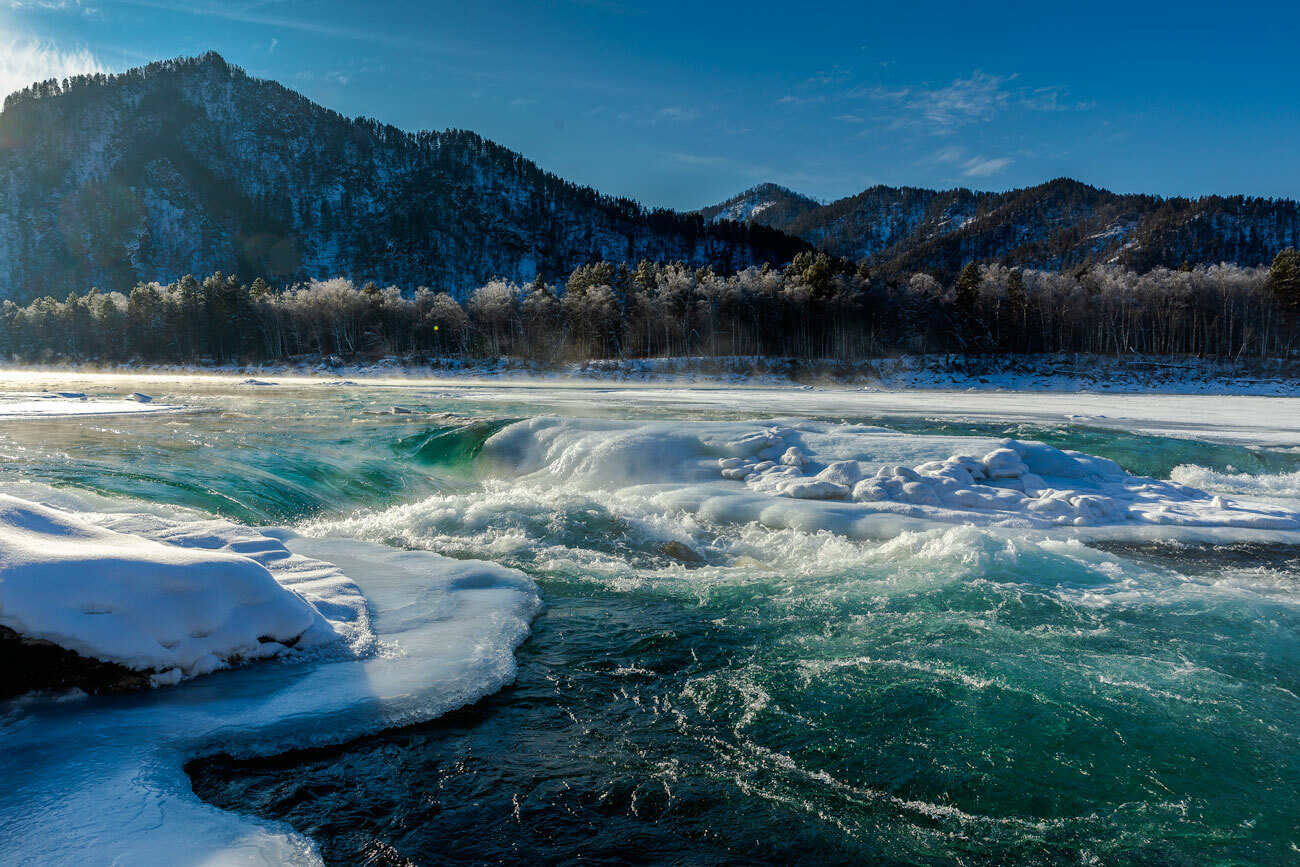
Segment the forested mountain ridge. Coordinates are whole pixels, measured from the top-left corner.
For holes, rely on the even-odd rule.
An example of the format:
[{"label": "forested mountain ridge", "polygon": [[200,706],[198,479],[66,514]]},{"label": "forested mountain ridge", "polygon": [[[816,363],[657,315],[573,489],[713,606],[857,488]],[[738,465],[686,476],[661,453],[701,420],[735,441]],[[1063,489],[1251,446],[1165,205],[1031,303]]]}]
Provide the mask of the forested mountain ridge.
[{"label": "forested mountain ridge", "polygon": [[409,133],[368,118],[348,119],[275,82],[252,78],[213,52],[203,56],[161,62],[115,75],[97,75],[40,83],[7,97],[0,119],[0,297],[27,298],[89,289],[127,291],[139,281],[174,279],[176,274],[221,270],[248,279],[258,275],[278,284],[335,275],[414,288],[421,284],[462,294],[496,276],[525,281],[539,274],[551,281],[590,261],[652,259],[725,269],[785,261],[807,245],[762,226],[706,222],[698,215],[643,207],[630,200],[606,196],[548,173],[521,155],[465,130]]},{"label": "forested mountain ridge", "polygon": [[1300,205],[1294,200],[1212,196],[1195,199],[1116,194],[1069,179],[1057,179],[1037,186],[1001,193],[878,186],[822,206],[797,193],[767,183],[699,212],[706,220],[737,218],[794,234],[829,253],[857,261],[865,260],[889,274],[905,275],[922,270],[954,275],[968,261],[979,261],[1053,269],[1110,262],[1142,273],[1158,266],[1177,267],[1184,262],[1209,264],[1227,262],[1250,266],[1269,263],[1280,250],[1300,244]]}]

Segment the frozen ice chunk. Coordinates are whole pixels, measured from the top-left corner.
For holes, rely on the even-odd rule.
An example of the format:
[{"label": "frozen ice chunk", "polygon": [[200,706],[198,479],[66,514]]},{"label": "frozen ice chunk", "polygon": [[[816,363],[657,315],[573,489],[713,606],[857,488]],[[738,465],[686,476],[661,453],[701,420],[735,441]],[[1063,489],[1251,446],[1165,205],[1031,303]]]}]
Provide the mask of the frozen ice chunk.
[{"label": "frozen ice chunk", "polygon": [[822,500],[833,499],[844,499],[850,496],[851,490],[848,486],[814,478],[812,479],[797,479],[783,485],[783,490],[787,496],[798,499]]},{"label": "frozen ice chunk", "polygon": [[902,490],[899,497],[901,501],[913,504],[939,507],[944,505],[932,487],[922,482],[909,481],[902,484]]},{"label": "frozen ice chunk", "polygon": [[1000,448],[989,453],[983,458],[982,462],[990,478],[1016,478],[1028,472],[1028,468],[1016,451],[1008,448]]},{"label": "frozen ice chunk", "polygon": [[857,460],[845,460],[832,463],[819,473],[816,478],[851,488],[863,479],[864,474]]},{"label": "frozen ice chunk", "polygon": [[877,478],[871,478],[858,483],[853,489],[852,496],[855,502],[877,502],[889,500],[890,496],[888,491],[883,482]]}]

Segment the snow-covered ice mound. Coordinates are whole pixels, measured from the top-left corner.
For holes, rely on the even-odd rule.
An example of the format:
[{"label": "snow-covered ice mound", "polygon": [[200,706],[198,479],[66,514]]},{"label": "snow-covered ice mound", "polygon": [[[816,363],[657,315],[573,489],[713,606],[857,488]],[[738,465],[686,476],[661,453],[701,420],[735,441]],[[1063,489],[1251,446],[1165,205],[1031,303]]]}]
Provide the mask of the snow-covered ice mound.
[{"label": "snow-covered ice mound", "polygon": [[[322,586],[291,589],[278,582],[267,566],[231,549],[231,542],[209,532],[210,545],[172,544],[100,526],[72,513],[0,493],[0,624],[26,637],[46,640],[86,657],[153,674],[154,683],[171,683],[241,662],[319,647],[342,639],[345,631],[360,644],[366,637],[364,603],[359,592],[344,579],[322,596]],[[281,544],[267,538],[259,551],[272,562],[292,559]],[[324,603],[339,619],[337,628],[305,595]],[[184,543],[185,531],[167,528]]]},{"label": "snow-covered ice mound", "polygon": [[718,463],[723,477],[742,480],[752,489],[799,499],[850,500],[871,509],[894,511],[942,521],[1017,527],[1093,526],[1133,521],[1152,524],[1241,527],[1277,530],[1300,530],[1300,515],[1260,505],[1240,508],[1227,500],[1181,484],[1128,474],[1114,461],[1040,443],[1006,439],[981,457],[959,454],[909,467],[904,465],[885,466],[868,475],[858,460],[838,460],[809,476],[807,457],[796,446],[779,453],[781,443],[767,447],[754,456],[725,458]]},{"label": "snow-covered ice mound", "polygon": [[[184,563],[224,585],[213,598],[217,607],[236,601],[261,609],[256,629],[212,612],[227,637],[218,646],[184,632],[176,648],[151,651],[171,663],[187,637],[199,648],[231,650],[261,628],[283,626],[301,637],[285,655],[299,663],[238,666],[184,682],[175,688],[102,698],[34,696],[0,704],[0,752],[6,770],[0,792],[0,864],[319,864],[313,844],[281,826],[209,807],[194,796],[182,766],[188,758],[223,751],[245,756],[336,743],[376,730],[428,720],[493,693],[515,678],[515,653],[541,603],[537,589],[528,577],[512,569],[350,540],[304,539],[287,530],[247,528],[155,507],[156,514],[119,513],[74,503],[75,495],[50,491],[60,509],[5,499],[8,514],[25,525],[4,533],[6,569],[11,552],[41,563],[36,539],[12,540],[25,532],[63,540],[88,566],[118,568],[108,590],[85,590],[91,594],[109,594],[122,605],[148,600],[158,614],[156,623],[138,622],[140,647],[146,635],[177,636],[175,618],[200,618],[186,603]],[[127,562],[167,583],[139,598]],[[95,618],[71,600],[53,606],[58,616]],[[326,637],[329,629],[337,637],[312,652],[302,647]],[[64,584],[75,597],[84,582]]]},{"label": "snow-covered ice mound", "polygon": [[1113,534],[1120,528],[1153,527],[1291,533],[1300,530],[1300,513],[1284,506],[1230,499],[1176,482],[1131,475],[1113,461],[1036,442],[901,433],[863,425],[787,420],[776,422],[634,422],[546,417],[522,421],[503,430],[484,444],[483,461],[487,472],[512,476],[527,484],[565,484],[589,491],[608,491],[625,501],[637,497],[648,510],[681,509],[721,522],[752,522],[811,531],[825,530],[863,538],[881,537],[935,522],[1025,529],[1102,528]]}]

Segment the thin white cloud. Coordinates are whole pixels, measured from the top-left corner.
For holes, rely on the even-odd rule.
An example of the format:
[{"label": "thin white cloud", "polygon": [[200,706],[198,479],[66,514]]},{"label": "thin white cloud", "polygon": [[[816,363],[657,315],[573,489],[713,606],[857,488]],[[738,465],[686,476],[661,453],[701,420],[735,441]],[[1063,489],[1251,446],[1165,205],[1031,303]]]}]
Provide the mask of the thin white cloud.
[{"label": "thin white cloud", "polygon": [[955,79],[945,86],[915,85],[896,88],[878,87],[856,89],[850,95],[894,106],[887,118],[887,130],[912,129],[938,135],[948,134],[965,125],[992,120],[997,115],[1013,110],[1048,112],[1089,109],[1095,104],[1069,101],[1067,89],[1061,86],[1030,88],[1013,85],[1019,75],[993,76],[978,70],[969,77]]},{"label": "thin white cloud", "polygon": [[936,151],[930,158],[929,162],[949,164],[959,162],[965,155],[965,149],[959,146],[949,146]]},{"label": "thin white cloud", "polygon": [[80,0],[4,0],[3,4],[14,10],[31,9],[37,9],[59,11],[71,9],[78,9],[89,15],[96,13],[97,9],[84,3]]},{"label": "thin white cloud", "polygon": [[967,177],[988,177],[999,173],[1012,163],[1012,159],[1003,157],[995,158],[986,157],[981,155],[968,160],[964,165],[962,174]]},{"label": "thin white cloud", "polygon": [[872,99],[896,104],[905,112],[895,120],[895,127],[921,125],[943,130],[991,118],[1010,104],[1012,96],[1003,85],[1013,77],[994,76],[977,71],[969,78],[956,79],[946,86],[935,88],[916,86],[892,89],[883,87],[872,88],[865,94]]},{"label": "thin white cloud", "polygon": [[53,78],[61,79],[81,74],[104,73],[110,71],[92,52],[83,48],[65,50],[52,43],[39,40],[22,40],[12,39],[6,43],[0,40],[0,94],[7,95],[37,82]]},{"label": "thin white cloud", "polygon": [[700,110],[676,106],[665,106],[652,116],[651,123],[672,122],[688,122],[699,118],[701,114]]}]

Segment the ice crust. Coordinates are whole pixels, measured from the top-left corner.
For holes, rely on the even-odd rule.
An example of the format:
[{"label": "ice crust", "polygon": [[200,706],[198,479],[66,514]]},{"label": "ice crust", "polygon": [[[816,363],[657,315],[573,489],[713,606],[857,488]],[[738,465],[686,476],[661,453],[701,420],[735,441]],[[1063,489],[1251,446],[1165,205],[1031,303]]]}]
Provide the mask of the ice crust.
[{"label": "ice crust", "polygon": [[1026,529],[1172,527],[1287,532],[1300,531],[1300,514],[1285,506],[1227,498],[1179,483],[1131,475],[1113,461],[1036,442],[902,434],[882,428],[791,419],[774,422],[631,422],[544,417],[522,421],[496,434],[484,447],[484,461],[491,472],[514,474],[527,483],[564,483],[588,490],[616,491],[623,497],[649,493],[658,507],[681,508],[724,522],[747,522],[812,531],[827,530],[864,538],[885,537],[920,524],[940,523]]},{"label": "ice crust", "polygon": [[363,599],[355,586],[327,566],[293,557],[279,542],[220,522],[171,524],[151,516],[116,516],[100,520],[135,532],[121,532],[66,511],[0,493],[0,623],[28,637],[47,640],[85,656],[153,673],[156,684],[172,683],[244,661],[315,649],[347,638],[358,653],[371,641]]},{"label": "ice crust", "polygon": [[86,394],[79,392],[0,392],[0,419],[43,418],[55,418],[65,416],[92,416],[174,412],[185,408],[180,406],[166,404],[152,403],[152,398],[135,391],[123,398],[88,398]]},{"label": "ice crust", "polygon": [[67,494],[51,492],[64,509],[5,501],[5,508],[84,553],[94,544],[139,567],[141,573],[183,579],[182,564],[226,578],[233,560],[249,604],[278,597],[264,584],[268,572],[286,595],[320,614],[292,620],[292,629],[305,628],[300,647],[324,621],[341,639],[290,655],[298,664],[259,663],[208,674],[170,688],[110,697],[34,696],[0,704],[0,863],[45,864],[319,864],[313,844],[284,827],[210,807],[196,799],[182,768],[187,758],[217,752],[264,754],[343,741],[373,731],[430,719],[496,691],[515,678],[515,653],[541,603],[535,584],[522,573],[489,563],[461,561],[359,541],[304,539],[287,530],[245,528],[219,520],[189,520],[193,516],[70,510]]}]

